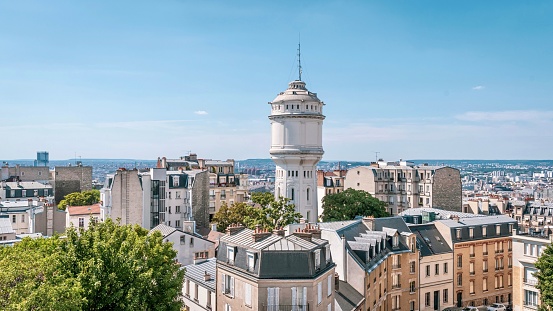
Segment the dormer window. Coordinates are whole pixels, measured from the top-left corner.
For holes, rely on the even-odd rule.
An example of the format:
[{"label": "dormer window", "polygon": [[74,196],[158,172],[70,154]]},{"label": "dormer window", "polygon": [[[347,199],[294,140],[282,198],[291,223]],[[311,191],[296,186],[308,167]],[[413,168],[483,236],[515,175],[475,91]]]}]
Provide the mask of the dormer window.
[{"label": "dormer window", "polygon": [[247,257],[248,269],[250,271],[254,271],[255,265],[255,254],[251,253],[247,253]]},{"label": "dormer window", "polygon": [[318,249],[314,251],[315,263],[315,269],[318,270],[320,269],[321,259],[321,253],[320,249]]},{"label": "dormer window", "polygon": [[331,258],[330,245],[326,245],[325,247],[325,251],[326,261],[328,264],[331,260]]},{"label": "dormer window", "polygon": [[487,235],[487,226],[482,226],[482,233],[483,237],[486,237]]},{"label": "dormer window", "polygon": [[501,233],[501,225],[496,225],[496,235],[500,235]]},{"label": "dormer window", "polygon": [[394,235],[392,239],[392,243],[393,247],[397,247],[399,244],[399,239],[398,235]]},{"label": "dormer window", "polygon": [[509,232],[512,233],[514,226],[513,224],[509,224]]},{"label": "dormer window", "polygon": [[233,264],[234,264],[235,254],[235,249],[236,248],[228,246],[230,247],[227,247],[227,259],[228,263]]},{"label": "dormer window", "polygon": [[469,238],[472,238],[470,239],[474,238],[474,228],[470,227],[472,228],[469,228]]},{"label": "dormer window", "polygon": [[456,237],[458,240],[462,239],[461,233],[461,229],[456,229]]}]

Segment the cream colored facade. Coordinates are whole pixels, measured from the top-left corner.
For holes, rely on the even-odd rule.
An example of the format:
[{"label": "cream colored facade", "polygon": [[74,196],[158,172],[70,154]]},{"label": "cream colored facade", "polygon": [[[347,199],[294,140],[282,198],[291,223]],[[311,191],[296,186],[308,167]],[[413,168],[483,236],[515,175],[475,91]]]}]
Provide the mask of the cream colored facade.
[{"label": "cream colored facade", "polygon": [[391,162],[380,161],[369,166],[362,166],[349,169],[346,175],[344,189],[351,188],[368,192],[378,199],[388,204],[387,211],[392,215],[397,215],[406,209],[416,207],[436,207],[448,210],[461,211],[462,201],[462,192],[460,174],[459,170],[450,167],[434,166],[416,166],[412,163],[407,161]]},{"label": "cream colored facade", "polygon": [[420,278],[419,299],[419,311],[441,310],[454,305],[453,276],[454,276],[453,263],[453,253],[447,253],[421,257],[418,272]]},{"label": "cream colored facade", "polygon": [[201,170],[207,170],[209,174],[209,208],[210,220],[223,204],[229,206],[235,203],[246,202],[248,198],[247,184],[248,178],[248,174],[239,174],[235,173],[235,162],[231,159],[224,161],[205,159],[198,159],[198,163]]},{"label": "cream colored facade", "polygon": [[536,287],[537,283],[537,279],[534,275],[537,270],[534,264],[543,251],[551,242],[551,237],[543,236],[534,236],[523,233],[517,233],[516,230],[513,234],[513,261],[514,265],[513,270],[513,311],[525,311],[536,310],[541,303],[539,291]]}]

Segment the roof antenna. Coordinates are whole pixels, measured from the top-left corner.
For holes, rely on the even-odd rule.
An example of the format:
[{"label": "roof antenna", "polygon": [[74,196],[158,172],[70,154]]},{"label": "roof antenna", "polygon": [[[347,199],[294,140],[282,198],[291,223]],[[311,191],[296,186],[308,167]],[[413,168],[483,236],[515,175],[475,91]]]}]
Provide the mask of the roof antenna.
[{"label": "roof antenna", "polygon": [[302,70],[301,61],[301,34],[299,35],[298,50],[298,65],[299,81],[301,81]]}]

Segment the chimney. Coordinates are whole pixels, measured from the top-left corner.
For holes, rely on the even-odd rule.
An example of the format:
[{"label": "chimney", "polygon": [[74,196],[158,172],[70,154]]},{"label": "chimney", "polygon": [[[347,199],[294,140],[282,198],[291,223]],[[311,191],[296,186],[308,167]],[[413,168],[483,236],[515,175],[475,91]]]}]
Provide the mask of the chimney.
[{"label": "chimney", "polygon": [[339,291],[339,275],[336,271],[334,275],[335,290],[338,291]]},{"label": "chimney", "polygon": [[273,230],[273,234],[274,234],[284,237],[285,235],[285,231],[282,227],[278,227]]},{"label": "chimney", "polygon": [[452,220],[457,221],[455,222],[460,222],[460,217],[456,215],[454,215],[453,217],[452,215]]},{"label": "chimney", "polygon": [[33,200],[29,198],[27,201],[28,201],[28,205],[30,208],[33,204]]},{"label": "chimney", "polygon": [[374,230],[374,216],[366,216],[368,217],[363,217],[362,221],[370,230]]},{"label": "chimney", "polygon": [[210,281],[211,279],[211,275],[205,271],[204,276],[204,281]]},{"label": "chimney", "polygon": [[232,235],[244,229],[244,226],[243,226],[239,224],[233,224],[228,227],[227,226],[226,233],[228,235]]},{"label": "chimney", "polygon": [[305,228],[305,231],[311,233],[313,238],[321,239],[321,231],[319,226],[317,225],[312,225],[308,223]]},{"label": "chimney", "polygon": [[262,229],[260,224],[256,225],[256,226],[252,235],[254,242],[257,242],[271,235],[273,233],[266,229]]},{"label": "chimney", "polygon": [[293,234],[293,235],[305,240],[311,242],[312,238],[312,233],[307,231],[306,229],[301,230],[301,229],[298,228]]},{"label": "chimney", "polygon": [[216,232],[217,230],[217,224],[216,223],[212,223],[211,226],[211,230]]}]

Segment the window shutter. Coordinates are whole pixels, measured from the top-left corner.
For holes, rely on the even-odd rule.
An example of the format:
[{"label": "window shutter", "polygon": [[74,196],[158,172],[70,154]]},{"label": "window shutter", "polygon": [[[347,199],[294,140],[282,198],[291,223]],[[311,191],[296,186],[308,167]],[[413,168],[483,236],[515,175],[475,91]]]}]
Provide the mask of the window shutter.
[{"label": "window shutter", "polygon": [[322,282],[319,282],[318,285],[318,303],[319,305],[322,301]]},{"label": "window shutter", "polygon": [[230,280],[230,294],[233,298],[234,296],[234,277],[231,277]]},{"label": "window shutter", "polygon": [[327,280],[327,296],[331,296],[332,285],[331,282],[331,275],[328,275]]},{"label": "window shutter", "polygon": [[278,306],[279,304],[279,289],[281,289],[277,287],[276,289],[275,287],[275,305]]},{"label": "window shutter", "polygon": [[302,306],[303,311],[307,310],[307,292],[306,287],[303,287],[303,291],[302,293],[303,295],[302,302],[303,308]]},{"label": "window shutter", "polygon": [[222,291],[223,295],[225,293],[226,281],[226,275],[224,274],[222,274]]},{"label": "window shutter", "polygon": [[293,311],[297,311],[297,289],[296,287],[292,287],[291,289],[292,293],[292,309]]},{"label": "window shutter", "polygon": [[246,305],[251,306],[251,285],[247,283],[244,283],[245,289],[245,301]]},{"label": "window shutter", "polygon": [[273,290],[273,288],[267,288],[268,293],[267,298],[267,305],[269,308],[269,310],[272,310],[272,307],[274,303]]}]

